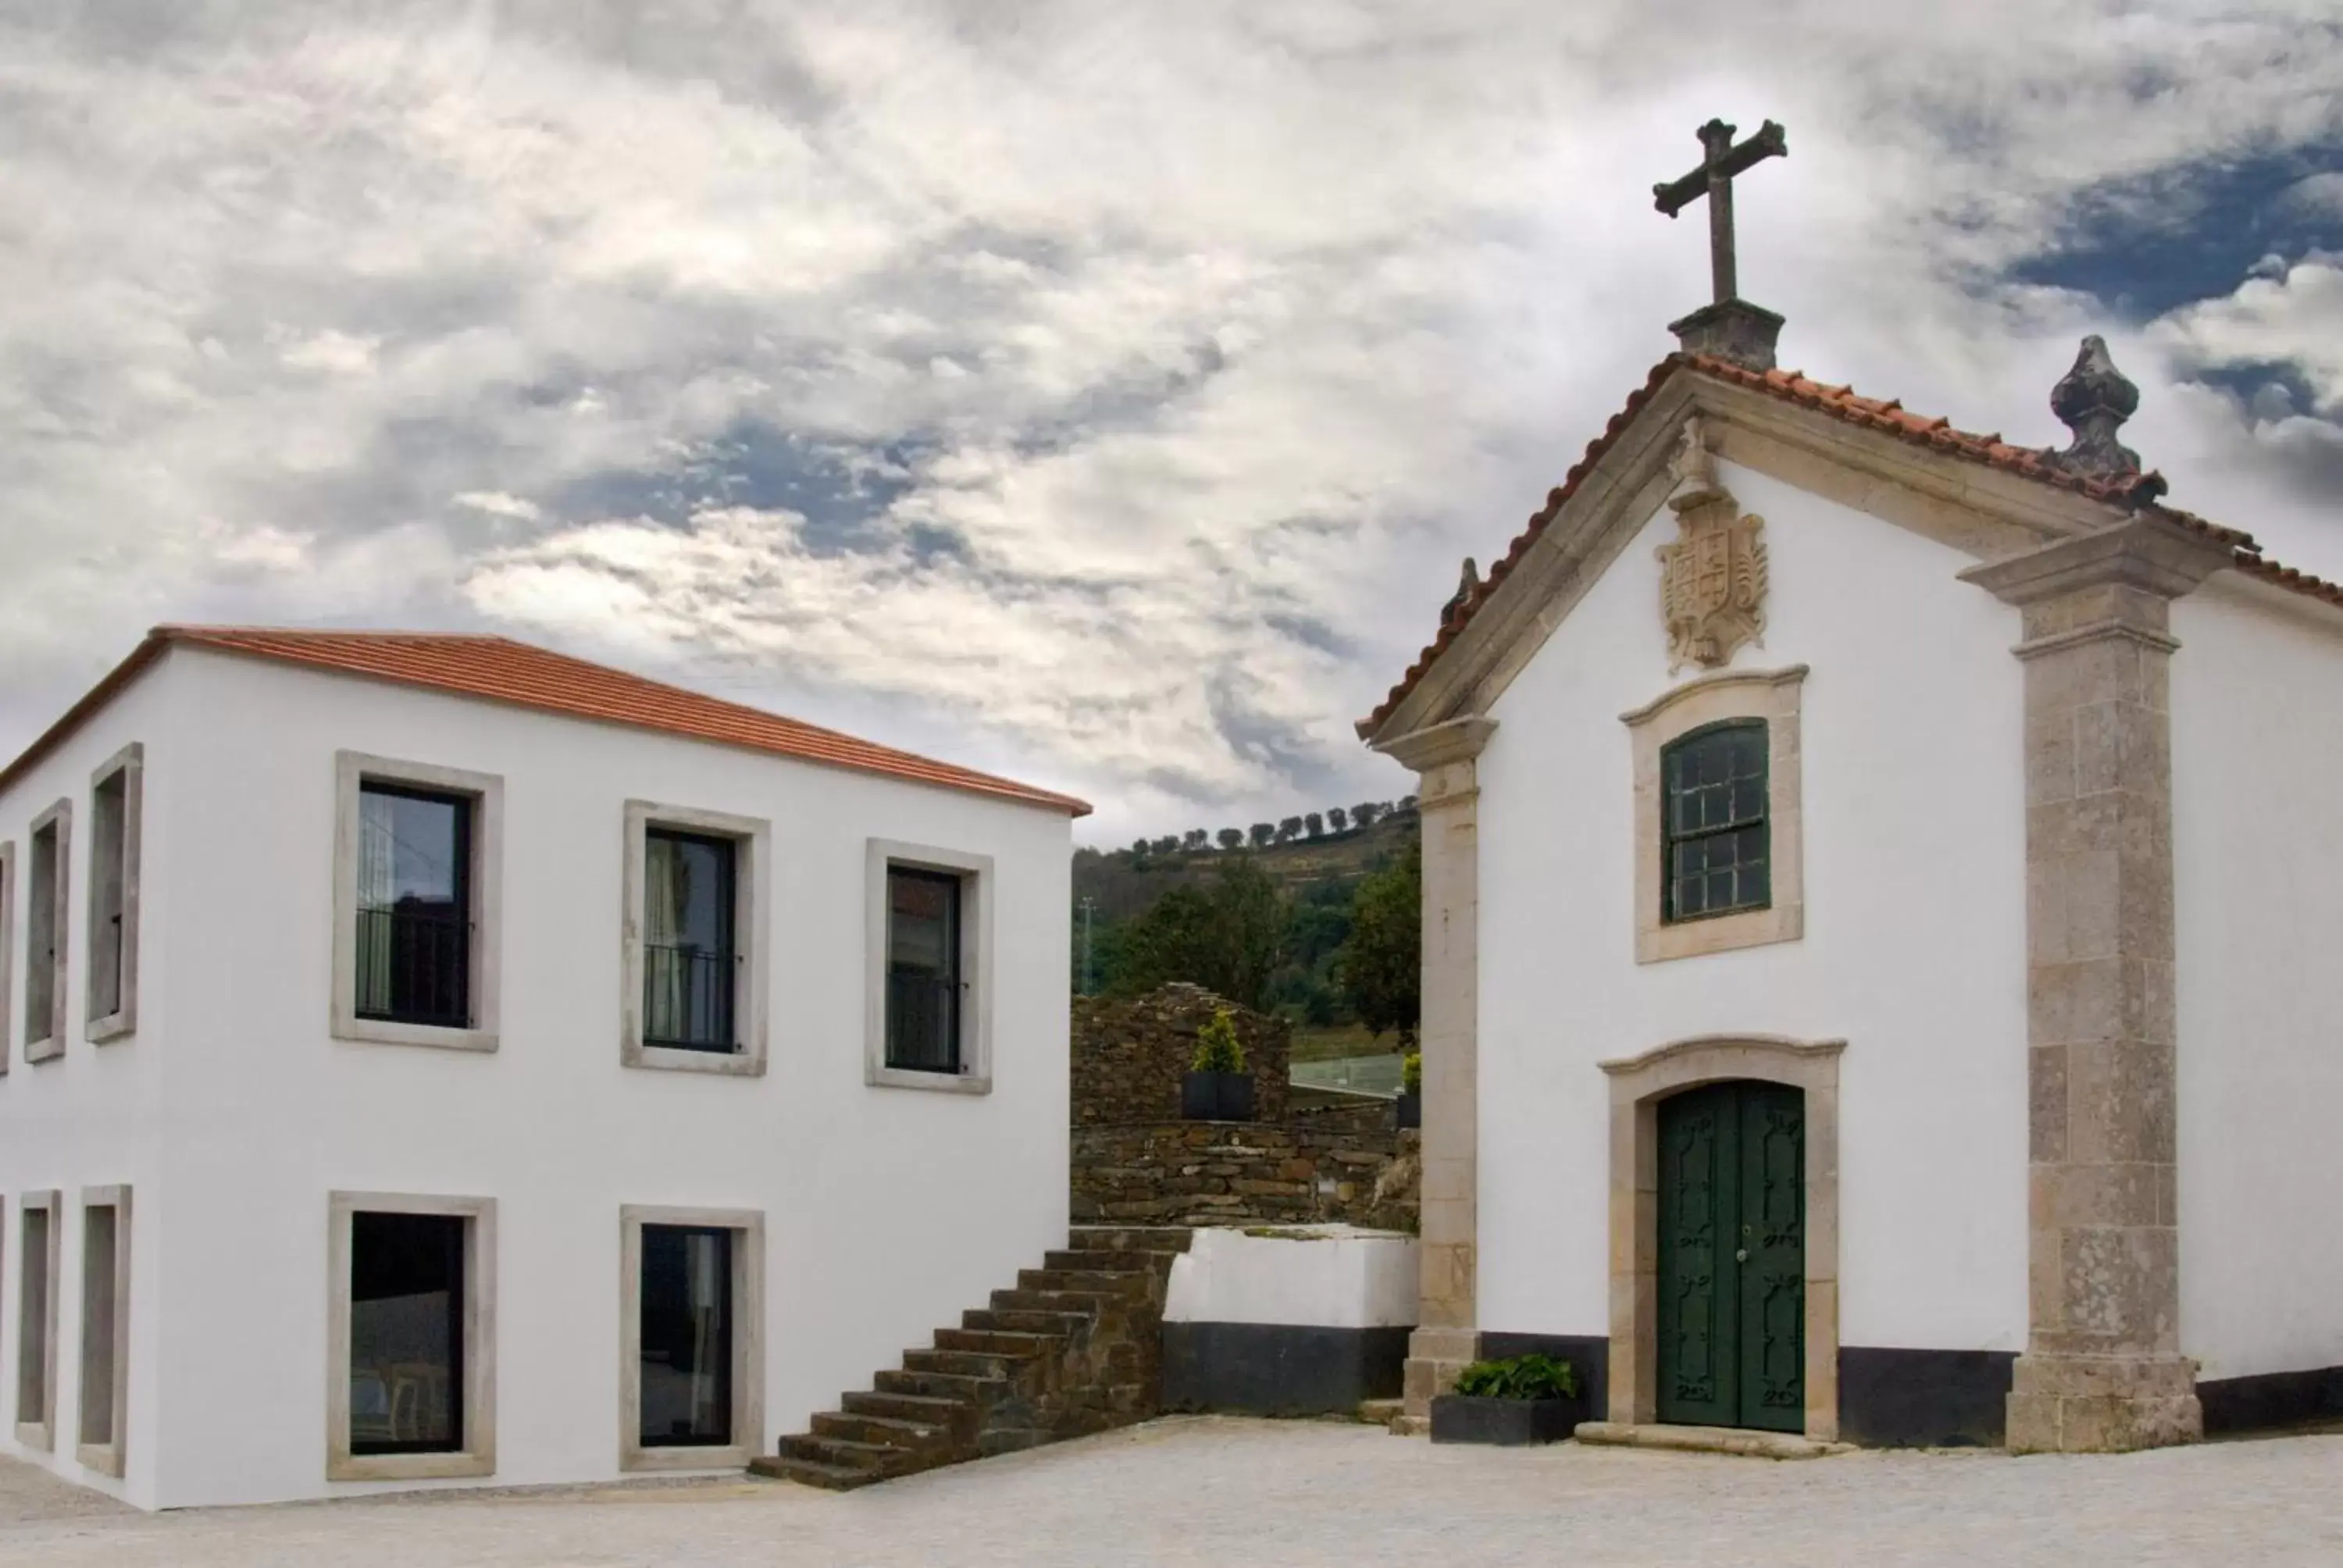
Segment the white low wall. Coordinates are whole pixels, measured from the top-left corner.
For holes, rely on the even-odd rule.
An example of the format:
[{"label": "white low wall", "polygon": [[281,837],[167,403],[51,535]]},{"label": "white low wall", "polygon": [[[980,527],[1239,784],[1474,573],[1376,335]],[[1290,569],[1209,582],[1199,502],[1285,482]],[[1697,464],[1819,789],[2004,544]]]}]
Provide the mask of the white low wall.
[{"label": "white low wall", "polygon": [[1417,1320],[1417,1240],[1410,1235],[1337,1225],[1252,1229],[1200,1229],[1170,1273],[1164,1318],[1167,1322],[1292,1324],[1339,1328],[1412,1327]]}]

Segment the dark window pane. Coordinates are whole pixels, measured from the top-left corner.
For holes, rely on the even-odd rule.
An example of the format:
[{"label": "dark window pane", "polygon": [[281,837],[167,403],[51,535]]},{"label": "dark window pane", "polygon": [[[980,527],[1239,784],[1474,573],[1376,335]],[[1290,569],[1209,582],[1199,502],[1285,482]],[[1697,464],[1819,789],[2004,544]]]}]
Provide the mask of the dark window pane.
[{"label": "dark window pane", "polygon": [[731,1314],[730,1292],[732,1231],[721,1229],[645,1225],[641,1236],[639,1362],[640,1414],[639,1438],[643,1446],[729,1445],[732,1441]]},{"label": "dark window pane", "polygon": [[91,1011],[95,1017],[109,1017],[121,1010],[123,984],[123,923],[126,845],[126,773],[116,769],[93,793],[92,884],[88,893],[94,904],[93,936],[96,950],[91,957]]},{"label": "dark window pane", "polygon": [[21,1423],[39,1423],[48,1404],[49,1347],[47,1306],[50,1285],[49,1229],[53,1217],[50,1210],[27,1208],[21,1211],[20,1282],[16,1419]]},{"label": "dark window pane", "polygon": [[109,1444],[116,1441],[114,1388],[118,1304],[116,1298],[118,1209],[109,1205],[85,1208],[84,1224],[83,1296],[79,1442],[89,1444]]},{"label": "dark window pane", "polygon": [[960,881],[956,876],[892,868],[889,872],[887,1048],[890,1067],[956,1073],[960,1066]]},{"label": "dark window pane", "polygon": [[1766,906],[1770,899],[1770,879],[1765,869],[1769,845],[1766,729],[1763,721],[1733,721],[1694,731],[1672,743],[1662,754],[1664,919],[1668,921]]},{"label": "dark window pane", "polygon": [[469,1025],[469,842],[472,804],[467,798],[436,795],[371,783],[361,786],[357,875],[357,1011],[365,1018],[453,1027]]},{"label": "dark window pane", "polygon": [[45,1040],[53,1034],[56,978],[55,970],[57,932],[55,916],[58,879],[62,873],[57,852],[57,829],[54,822],[42,828],[31,839],[27,875],[29,895],[27,910],[25,1043]]},{"label": "dark window pane", "polygon": [[462,1393],[466,1220],[458,1216],[360,1212],[352,1215],[349,1399],[352,1453],[458,1452],[463,1447]]},{"label": "dark window pane", "polygon": [[729,840],[653,829],[646,839],[644,961],[646,1040],[665,1046],[729,1052],[736,1048],[733,1004],[737,980],[734,934],[736,845]]}]

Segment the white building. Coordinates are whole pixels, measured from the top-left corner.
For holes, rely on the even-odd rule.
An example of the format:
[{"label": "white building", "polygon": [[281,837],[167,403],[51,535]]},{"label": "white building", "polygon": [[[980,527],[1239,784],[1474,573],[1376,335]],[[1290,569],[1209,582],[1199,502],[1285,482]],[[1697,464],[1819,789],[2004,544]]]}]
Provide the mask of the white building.
[{"label": "white building", "polygon": [[1661,363],[1482,583],[1468,575],[1434,641],[1361,733],[1422,775],[1425,874],[1423,1282],[1408,1382],[1413,1412],[1473,1354],[1561,1350],[1590,1372],[1604,1438],[1679,1441],[1653,1424],[1759,1428],[1868,1442],[2006,1441],[2013,1449],[2126,1449],[2343,1408],[2343,1242],[2327,1207],[2343,1164],[2333,1118],[2343,1091],[2343,588],[2274,565],[2246,537],[2169,508],[2113,433],[2137,398],[2093,338],[2053,400],[2077,437],[2063,452],[2019,448],[1773,368],[1771,319],[1734,299],[1678,325],[1686,350]]},{"label": "white building", "polygon": [[495,638],[161,628],[0,776],[0,1450],[148,1507],[294,1499],[409,1485],[550,1483],[738,1466],[1066,1234],[1069,825],[1082,803]]}]

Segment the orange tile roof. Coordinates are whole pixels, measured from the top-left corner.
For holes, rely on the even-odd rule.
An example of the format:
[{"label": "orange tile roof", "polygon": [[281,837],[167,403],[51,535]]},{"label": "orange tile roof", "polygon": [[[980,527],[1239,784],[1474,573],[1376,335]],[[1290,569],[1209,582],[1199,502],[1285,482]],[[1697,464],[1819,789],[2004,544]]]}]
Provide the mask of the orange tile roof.
[{"label": "orange tile roof", "polygon": [[135,651],[0,774],[4,789],[71,734],[174,644],[194,646],[498,702],[567,717],[612,723],[1087,815],[1091,807],[1078,799],[875,744],[751,707],[726,701],[500,637],[450,634],[166,625],[154,628]]},{"label": "orange tile roof", "polygon": [[1944,418],[1926,418],[1904,409],[1899,401],[1882,402],[1858,396],[1849,387],[1815,382],[1800,372],[1777,369],[1761,372],[1714,357],[1674,354],[1662,359],[1594,440],[1472,594],[1442,624],[1436,635],[1374,711],[1355,726],[1363,738],[1372,736],[1443,655],[1566,504],[1583,480],[1674,373],[1688,369],[1906,440],[2134,511],[2148,511],[2233,548],[2240,572],[2343,608],[2343,587],[2266,559],[2251,536],[2157,503],[2167,484],[2153,471],[2116,483],[2075,476],[2046,461],[2045,450],[2008,445],[1997,435],[1977,435],[1955,428]]}]

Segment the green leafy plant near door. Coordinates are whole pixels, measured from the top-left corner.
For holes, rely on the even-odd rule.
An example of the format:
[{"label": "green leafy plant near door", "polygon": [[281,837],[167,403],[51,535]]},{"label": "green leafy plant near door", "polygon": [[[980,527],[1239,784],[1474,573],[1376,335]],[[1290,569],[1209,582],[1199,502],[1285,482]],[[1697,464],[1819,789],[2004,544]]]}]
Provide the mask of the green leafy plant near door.
[{"label": "green leafy plant near door", "polygon": [[1574,1397],[1579,1390],[1573,1363],[1534,1352],[1512,1359],[1475,1362],[1459,1372],[1453,1392],[1463,1396],[1518,1400],[1565,1399]]},{"label": "green leafy plant near door", "polygon": [[1191,1063],[1192,1071],[1240,1073],[1245,1070],[1245,1055],[1236,1032],[1231,1012],[1222,1008],[1199,1030],[1197,1047]]},{"label": "green leafy plant near door", "polygon": [[1420,1051],[1412,1051],[1403,1056],[1402,1067],[1402,1092],[1410,1095],[1420,1094],[1422,1077],[1422,1056]]}]

